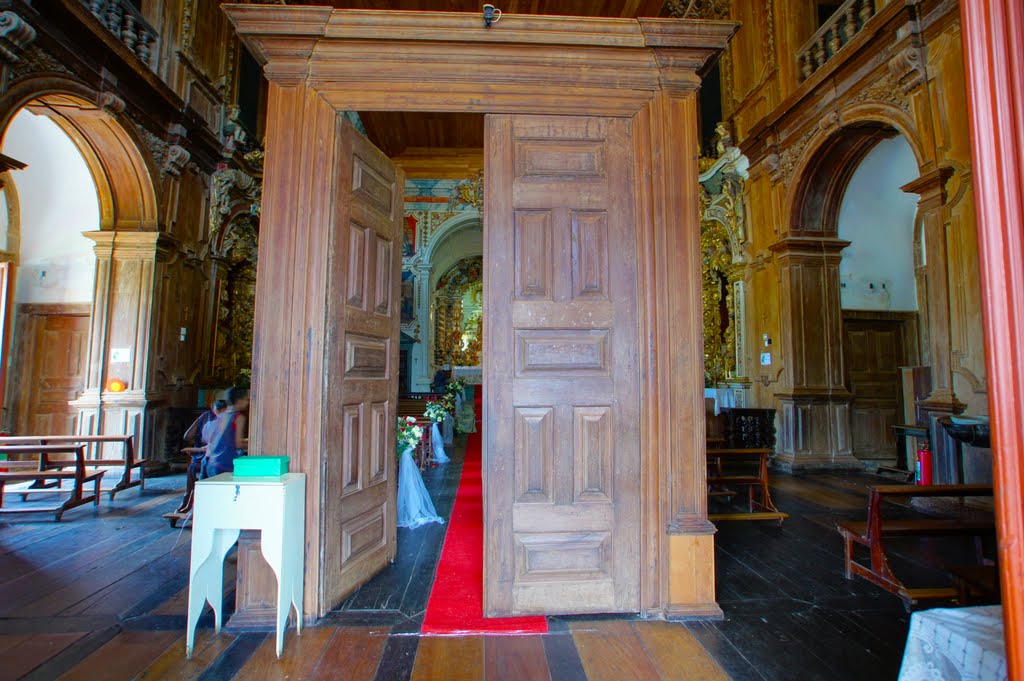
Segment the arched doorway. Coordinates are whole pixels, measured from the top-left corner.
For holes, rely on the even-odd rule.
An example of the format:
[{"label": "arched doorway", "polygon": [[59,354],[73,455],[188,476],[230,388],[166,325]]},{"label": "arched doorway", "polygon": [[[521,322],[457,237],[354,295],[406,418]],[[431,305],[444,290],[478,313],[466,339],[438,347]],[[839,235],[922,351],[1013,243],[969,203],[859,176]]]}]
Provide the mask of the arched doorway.
[{"label": "arched doorway", "polygon": [[[902,346],[901,358],[889,362],[916,362],[922,355],[930,357],[931,392],[916,401],[917,419],[934,422],[937,414],[956,412],[963,407],[953,393],[950,317],[950,281],[944,264],[947,260],[944,210],[947,183],[954,169],[932,167],[912,126],[902,113],[888,107],[871,105],[826,117],[812,136],[787,197],[790,219],[787,235],[773,247],[783,281],[782,337],[785,387],[776,392],[779,409],[779,461],[784,465],[818,467],[864,467],[853,451],[859,446],[873,459],[884,445],[893,459],[887,419],[892,417],[892,400],[881,412],[869,403],[856,404],[846,360],[856,363],[855,372],[871,363],[862,356],[846,357],[846,346],[860,353],[863,344],[893,348]],[[865,233],[866,212],[851,205],[841,219],[844,199],[852,185],[859,196],[869,195],[871,205],[879,205],[878,182],[885,182],[884,194],[902,210],[899,227],[889,226],[878,239],[899,240],[899,248],[886,248],[886,258],[900,260],[900,284],[876,270],[878,254],[863,250],[868,242],[862,239],[859,257],[857,239]],[[844,340],[844,317],[863,316],[856,309],[844,314],[844,307],[888,307],[887,311],[869,310],[870,316],[896,318],[906,326],[898,341],[891,333],[857,332],[857,338]],[[864,170],[861,181],[851,184],[863,163],[876,163],[868,157],[876,149],[887,172]],[[916,271],[927,287],[926,298],[911,273],[913,265],[925,262],[936,266]],[[875,432],[855,445],[851,425]],[[917,308],[917,300],[927,298],[927,310],[894,310],[898,287],[900,307]],[[870,267],[859,274],[849,269],[841,271],[847,248],[853,248],[846,268]],[[909,200],[897,199],[897,191],[906,194]],[[915,256],[914,243],[925,246]],[[923,318],[928,328],[915,329]],[[925,337],[929,347],[919,348]]]},{"label": "arched doorway", "polygon": [[9,302],[14,318],[13,332],[3,358],[11,372],[10,392],[6,401],[4,428],[13,433],[64,434],[76,432],[78,412],[70,403],[80,396],[85,387],[90,316],[92,311],[95,271],[93,243],[82,234],[100,228],[100,210],[96,186],[85,158],[63,129],[37,107],[25,107],[11,120],[2,153],[26,164],[25,168],[12,174],[3,190],[9,206],[19,206],[18,214],[9,216],[4,241],[12,279]]},{"label": "arched doorway", "polygon": [[[60,372],[69,375],[46,379],[40,384],[63,386],[49,396],[53,404],[40,408],[54,417],[33,416],[35,397],[7,391],[8,424],[21,433],[134,433],[141,437],[146,430],[149,345],[136,342],[149,336],[152,317],[147,311],[153,303],[158,235],[157,200],[151,165],[140,151],[133,132],[117,119],[122,106],[74,81],[51,78],[24,80],[8,92],[3,103],[10,106],[3,120],[4,149],[29,156],[25,178],[13,177],[13,184],[20,190],[20,274],[11,301],[36,300],[25,304],[51,306],[27,309],[40,320],[22,325],[21,347],[39,347],[31,358],[17,351],[12,337],[4,345],[5,357],[22,378],[33,374],[33,363],[56,367],[51,360],[63,352],[69,358]],[[116,394],[106,390],[107,379],[113,377],[123,380],[129,389]],[[49,168],[44,182],[35,182],[32,174]],[[32,339],[39,333],[56,342],[42,345]],[[151,451],[140,438],[137,451]],[[101,108],[99,101],[107,101],[113,108]]]},{"label": "arched doorway", "polygon": [[904,404],[900,378],[901,367],[914,367],[920,363],[919,304],[925,292],[918,291],[917,272],[922,261],[917,223],[917,198],[900,189],[918,177],[919,171],[912,149],[901,135],[880,140],[857,165],[844,192],[837,218],[837,235],[851,244],[843,249],[839,270],[843,333],[843,358],[846,386],[853,398],[850,406],[852,454],[868,466],[897,464],[894,425],[915,422],[913,398]]}]

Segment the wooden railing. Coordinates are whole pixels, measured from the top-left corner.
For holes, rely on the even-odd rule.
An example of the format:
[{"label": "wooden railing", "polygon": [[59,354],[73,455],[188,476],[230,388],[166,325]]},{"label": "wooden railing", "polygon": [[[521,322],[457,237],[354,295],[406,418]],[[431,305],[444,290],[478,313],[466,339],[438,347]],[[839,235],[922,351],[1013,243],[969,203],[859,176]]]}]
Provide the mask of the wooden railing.
[{"label": "wooden railing", "polygon": [[98,20],[112,32],[144,65],[149,66],[153,45],[158,37],[157,31],[145,21],[138,9],[126,0],[81,0]]},{"label": "wooden railing", "polygon": [[801,80],[807,80],[858,33],[866,22],[873,16],[875,11],[874,0],[846,0],[799,50],[796,55],[797,65],[801,75]]}]

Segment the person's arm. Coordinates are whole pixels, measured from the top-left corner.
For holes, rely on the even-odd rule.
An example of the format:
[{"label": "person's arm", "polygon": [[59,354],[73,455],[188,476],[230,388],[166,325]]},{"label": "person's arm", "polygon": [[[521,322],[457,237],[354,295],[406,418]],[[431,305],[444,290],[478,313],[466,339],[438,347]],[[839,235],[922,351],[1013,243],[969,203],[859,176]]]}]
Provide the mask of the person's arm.
[{"label": "person's arm", "polygon": [[207,412],[204,412],[192,423],[183,436],[183,441],[190,445],[194,445],[197,437],[203,424],[205,423],[207,417],[206,416]]},{"label": "person's arm", "polygon": [[235,420],[234,426],[235,428],[235,445],[236,449],[244,450],[248,450],[248,444],[247,415],[244,413],[239,413]]}]

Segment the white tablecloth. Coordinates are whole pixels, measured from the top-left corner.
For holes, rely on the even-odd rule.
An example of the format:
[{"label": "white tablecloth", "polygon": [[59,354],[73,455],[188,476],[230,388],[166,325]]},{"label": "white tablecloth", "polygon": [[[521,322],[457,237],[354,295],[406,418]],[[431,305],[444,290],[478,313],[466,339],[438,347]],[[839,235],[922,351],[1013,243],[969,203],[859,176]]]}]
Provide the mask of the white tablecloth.
[{"label": "white tablecloth", "polygon": [[912,615],[899,681],[1004,681],[1008,678],[1005,653],[1002,613],[1000,605],[948,609],[940,608],[917,612]]},{"label": "white tablecloth", "polygon": [[704,398],[711,398],[715,400],[715,415],[719,415],[721,408],[732,408],[736,406],[735,396],[732,390],[728,389],[704,388]]}]

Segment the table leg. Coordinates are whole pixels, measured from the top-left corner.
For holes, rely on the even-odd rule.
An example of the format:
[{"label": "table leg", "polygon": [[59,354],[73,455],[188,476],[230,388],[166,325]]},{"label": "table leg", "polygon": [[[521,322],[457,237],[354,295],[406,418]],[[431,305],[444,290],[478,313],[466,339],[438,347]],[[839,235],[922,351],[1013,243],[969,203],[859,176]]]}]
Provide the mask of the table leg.
[{"label": "table leg", "polygon": [[222,624],[223,582],[223,563],[227,553],[236,542],[240,533],[239,529],[206,529],[193,523],[193,532],[191,569],[189,590],[186,641],[186,655],[191,658],[197,622],[207,602],[211,604],[215,619],[215,631],[219,634]]},{"label": "table leg", "polygon": [[292,601],[291,586],[291,568],[285,566],[284,553],[284,540],[282,528],[264,528],[261,537],[261,549],[265,559],[277,578],[276,645],[277,658],[281,657],[283,651],[284,635]]}]

